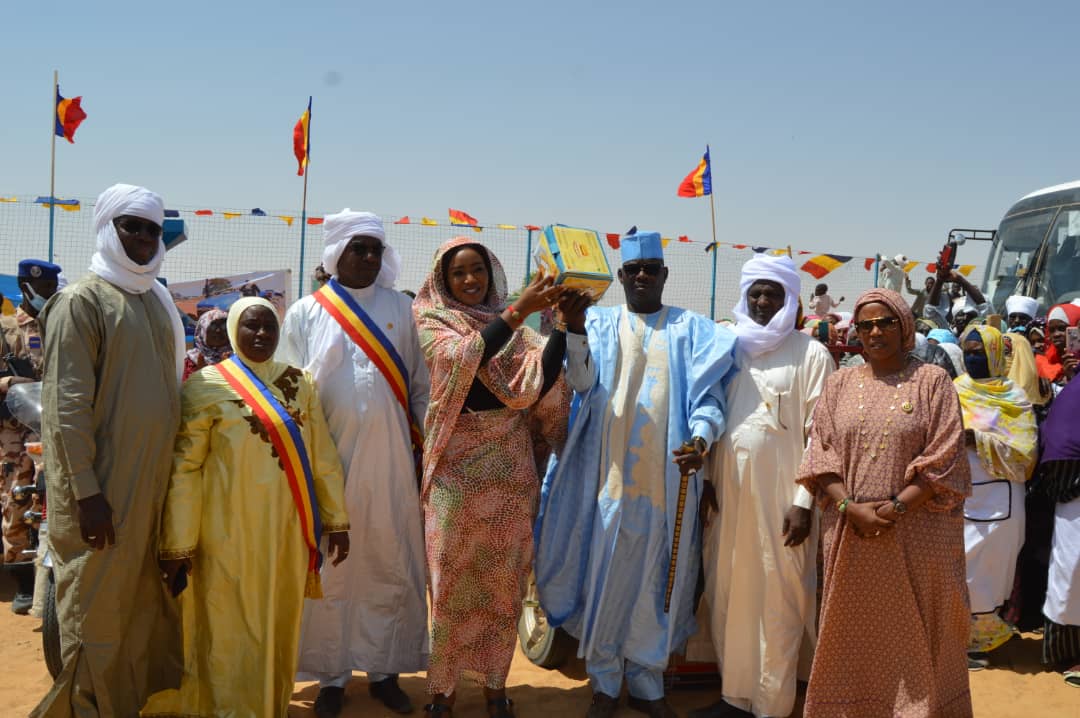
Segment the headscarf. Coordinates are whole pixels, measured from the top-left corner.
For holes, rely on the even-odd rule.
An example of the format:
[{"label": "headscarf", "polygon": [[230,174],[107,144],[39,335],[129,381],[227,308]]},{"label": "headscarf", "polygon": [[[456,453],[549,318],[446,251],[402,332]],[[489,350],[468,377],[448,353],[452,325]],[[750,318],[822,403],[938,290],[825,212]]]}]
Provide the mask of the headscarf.
[{"label": "headscarf", "polygon": [[905,355],[915,348],[915,319],[910,307],[900,294],[889,289],[874,288],[863,292],[856,301],[853,312],[853,321],[858,321],[859,313],[864,306],[871,303],[882,303],[899,319],[902,338],[901,350]]},{"label": "headscarf", "polygon": [[1046,347],[1044,353],[1036,356],[1036,362],[1040,376],[1054,382],[1062,378],[1064,371],[1061,353],[1049,338],[1049,322],[1056,320],[1061,321],[1070,326],[1080,326],[1080,307],[1072,304],[1058,304],[1049,309],[1046,319],[1047,329],[1045,333],[1046,339]]},{"label": "headscarf", "polygon": [[268,384],[275,380],[289,365],[271,359],[263,362],[255,362],[244,354],[238,339],[238,330],[240,321],[244,312],[248,309],[254,307],[264,307],[270,310],[274,317],[280,331],[281,321],[277,310],[271,302],[261,297],[242,297],[231,306],[227,316],[227,333],[235,355],[265,383]]},{"label": "headscarf", "polygon": [[[799,310],[799,298],[801,291],[800,277],[793,261],[789,256],[772,256],[757,253],[743,265],[740,283],[740,300],[733,310],[736,321],[734,331],[738,338],[737,346],[752,358],[773,350],[789,335],[796,330],[796,321]],[[784,304],[765,327],[759,324],[748,315],[747,291],[759,279],[778,283],[785,291]]]},{"label": "headscarf", "polygon": [[947,329],[938,328],[930,330],[926,338],[937,341],[939,345],[951,344],[955,345],[959,344],[957,337],[953,332]]},{"label": "headscarf", "polygon": [[953,381],[959,396],[965,429],[974,429],[976,450],[980,462],[986,473],[996,478],[1024,484],[1031,475],[1037,459],[1038,439],[1034,412],[1026,394],[1005,375],[1005,359],[1002,335],[996,328],[979,324],[971,329],[982,341],[990,373],[990,378],[975,380],[967,373]]},{"label": "headscarf", "polygon": [[401,271],[401,259],[397,251],[386,242],[385,232],[381,218],[370,212],[355,212],[346,207],[339,213],[325,216],[323,226],[325,247],[322,258],[322,266],[327,273],[336,277],[338,273],[337,263],[352,237],[359,235],[377,237],[384,248],[380,272],[375,281],[377,285],[386,288],[392,288]]},{"label": "headscarf", "polygon": [[1031,403],[1035,405],[1042,406],[1051,398],[1049,393],[1044,394],[1042,389],[1037,367],[1035,355],[1030,343],[1024,335],[1016,332],[1010,332],[1003,335],[1003,340],[1010,348],[1008,364],[1008,377],[1015,385],[1023,390]]},{"label": "headscarf", "polygon": [[96,251],[91,260],[90,271],[124,291],[135,294],[143,294],[151,290],[161,303],[171,321],[174,338],[176,376],[179,383],[183,374],[186,343],[183,325],[170,293],[157,279],[166,251],[164,243],[160,241],[156,254],[146,265],[139,265],[127,256],[112,221],[122,215],[136,216],[162,226],[164,219],[163,200],[159,195],[145,188],[124,184],[116,184],[102,192],[96,201],[94,218],[96,235]]},{"label": "headscarf", "polygon": [[194,348],[186,354],[194,363],[198,364],[200,359],[208,365],[216,364],[223,360],[228,352],[232,352],[231,341],[222,347],[211,347],[206,344],[206,336],[211,325],[220,321],[227,321],[228,313],[220,309],[213,308],[201,315],[197,321],[194,337]]},{"label": "headscarf", "polygon": [[[434,469],[453,432],[474,380],[479,380],[495,397],[509,408],[521,410],[537,405],[543,383],[542,338],[530,328],[522,326],[482,368],[479,364],[485,348],[481,330],[497,318],[506,307],[507,285],[502,265],[491,251],[471,238],[457,237],[443,244],[435,254],[431,270],[412,304],[420,341],[431,375],[431,396],[425,423],[425,462],[422,495],[426,493]],[[444,257],[463,247],[471,247],[487,258],[490,269],[488,292],[483,304],[468,306],[453,297],[444,277]],[[554,403],[554,410],[568,415],[569,393],[561,379],[545,396],[540,404]]]}]

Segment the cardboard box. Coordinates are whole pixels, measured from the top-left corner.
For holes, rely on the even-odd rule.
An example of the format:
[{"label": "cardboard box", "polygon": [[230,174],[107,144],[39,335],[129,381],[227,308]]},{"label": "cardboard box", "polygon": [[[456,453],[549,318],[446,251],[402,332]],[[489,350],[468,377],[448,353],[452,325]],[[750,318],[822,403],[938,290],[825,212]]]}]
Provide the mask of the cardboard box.
[{"label": "cardboard box", "polygon": [[596,231],[559,225],[548,225],[540,234],[539,246],[534,254],[537,269],[556,276],[556,284],[585,291],[597,300],[604,294],[613,281],[613,275]]}]

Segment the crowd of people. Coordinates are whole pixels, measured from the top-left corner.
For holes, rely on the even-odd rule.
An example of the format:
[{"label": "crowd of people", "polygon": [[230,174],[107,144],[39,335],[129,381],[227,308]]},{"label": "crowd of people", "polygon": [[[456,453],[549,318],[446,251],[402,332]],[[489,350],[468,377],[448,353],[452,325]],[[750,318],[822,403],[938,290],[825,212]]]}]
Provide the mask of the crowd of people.
[{"label": "crowd of people", "polygon": [[[280,316],[271,302],[254,296],[199,319],[193,350],[187,350],[177,311],[161,284],[163,200],[145,188],[115,184],[95,204],[96,251],[87,277],[57,293],[58,267],[37,261],[20,264],[19,335],[42,381],[42,437],[64,668],[33,716],[285,716],[296,679],[317,681],[316,716],[338,716],[354,671],[366,672],[369,694],[397,714],[416,710],[398,675],[426,671],[425,715],[451,717],[461,680],[479,680],[492,718],[516,715],[506,686],[523,598],[532,574],[548,621],[575,636],[593,691],[586,718],[613,717],[626,687],[628,706],[653,718],[677,716],[664,697],[664,673],[673,652],[716,662],[722,678],[718,700],[691,713],[695,718],[791,715],[799,680],[808,680],[804,716],[971,716],[969,679],[1033,612],[1043,620],[1044,658],[1080,682],[1080,517],[1077,360],[1066,330],[1080,323],[1080,306],[1056,305],[1040,320],[1035,299],[1010,297],[1004,323],[973,286],[943,266],[921,295],[921,317],[891,288],[866,291],[841,318],[824,284],[815,289],[811,323],[803,316],[799,272],[789,256],[756,255],[743,266],[734,323],[719,323],[662,302],[668,274],[660,234],[639,231],[622,238],[617,273],[626,303],[603,308],[541,273],[513,295],[495,252],[471,237],[443,243],[415,300],[394,288],[402,263],[376,214],[347,210],[325,217],[321,286]],[[10,488],[33,480],[33,468],[20,458],[4,492],[4,560],[21,545],[9,522]],[[546,312],[551,331],[535,332],[524,321]],[[11,437],[4,458],[25,456]]]}]

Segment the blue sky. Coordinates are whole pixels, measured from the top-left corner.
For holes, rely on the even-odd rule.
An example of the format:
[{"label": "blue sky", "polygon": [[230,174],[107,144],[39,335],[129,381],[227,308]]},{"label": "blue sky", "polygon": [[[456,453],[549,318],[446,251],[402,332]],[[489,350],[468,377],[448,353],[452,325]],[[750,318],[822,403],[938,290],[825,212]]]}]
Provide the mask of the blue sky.
[{"label": "blue sky", "polygon": [[710,233],[708,202],[676,198],[674,189],[711,142],[719,240],[854,254],[903,252],[931,260],[950,226],[993,227],[1014,200],[1039,187],[1079,178],[1080,95],[1072,78],[1080,6],[1075,3],[808,3],[638,2],[273,2],[254,3],[75,3],[61,13],[44,3],[9,3],[0,30],[0,60],[6,68],[1,123],[0,195],[48,193],[47,113],[54,67],[66,96],[81,95],[88,115],[73,146],[58,142],[58,196],[93,196],[116,180],[146,184],[177,206],[298,208],[302,188],[291,152],[291,129],[311,93],[315,97],[309,207],[320,212],[351,208],[444,219],[446,207],[462,208],[487,223],[564,223],[618,232],[633,224],[706,241]]}]

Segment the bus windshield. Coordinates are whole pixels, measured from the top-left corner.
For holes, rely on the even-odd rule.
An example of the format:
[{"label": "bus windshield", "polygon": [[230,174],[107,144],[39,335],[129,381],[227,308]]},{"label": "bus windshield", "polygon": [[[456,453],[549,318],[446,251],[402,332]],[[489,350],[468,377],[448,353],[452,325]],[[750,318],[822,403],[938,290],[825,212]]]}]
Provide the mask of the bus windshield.
[{"label": "bus windshield", "polygon": [[1017,293],[1027,293],[1025,279],[1033,261],[1059,208],[1053,207],[1048,209],[1013,216],[1002,221],[995,239],[987,265],[984,293],[995,307],[1003,308],[1007,297]]},{"label": "bus windshield", "polygon": [[1080,297],[1080,204],[1062,207],[1047,238],[1047,243],[1045,259],[1041,264],[1036,295],[1045,310],[1053,304],[1069,302]]}]

